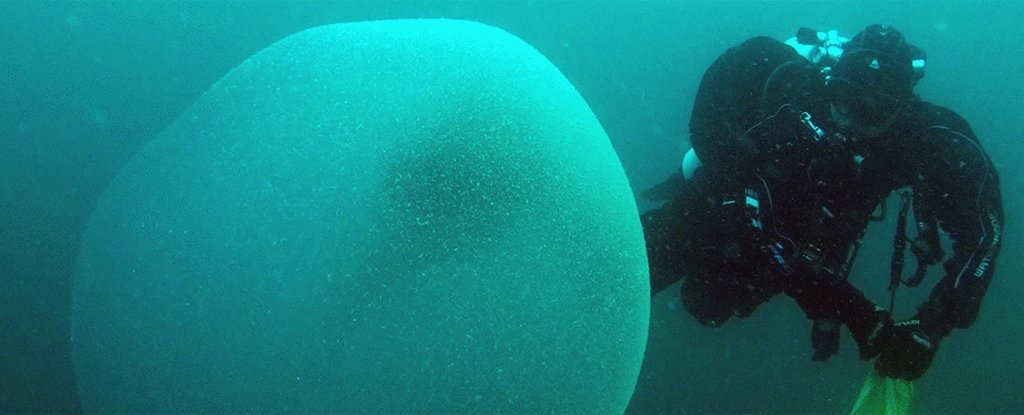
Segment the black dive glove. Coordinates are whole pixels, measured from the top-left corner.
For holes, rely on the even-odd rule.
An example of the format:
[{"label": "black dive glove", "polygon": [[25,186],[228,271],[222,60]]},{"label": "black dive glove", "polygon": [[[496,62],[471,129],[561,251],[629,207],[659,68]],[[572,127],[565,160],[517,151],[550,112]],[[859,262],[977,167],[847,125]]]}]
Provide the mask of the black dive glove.
[{"label": "black dive glove", "polygon": [[812,357],[812,361],[819,362],[826,361],[832,356],[838,353],[839,345],[840,321],[833,319],[815,319],[812,326],[811,338],[812,346],[815,352]]},{"label": "black dive glove", "polygon": [[894,323],[890,313],[880,308],[876,307],[874,311],[862,315],[857,318],[851,318],[845,322],[858,346],[861,360],[869,360],[879,355],[888,342]]},{"label": "black dive glove", "polygon": [[918,319],[911,319],[895,323],[885,329],[878,340],[880,353],[879,357],[875,363],[875,367],[879,374],[887,377],[904,379],[910,381],[920,378],[928,369],[938,348],[939,338],[925,334]]}]

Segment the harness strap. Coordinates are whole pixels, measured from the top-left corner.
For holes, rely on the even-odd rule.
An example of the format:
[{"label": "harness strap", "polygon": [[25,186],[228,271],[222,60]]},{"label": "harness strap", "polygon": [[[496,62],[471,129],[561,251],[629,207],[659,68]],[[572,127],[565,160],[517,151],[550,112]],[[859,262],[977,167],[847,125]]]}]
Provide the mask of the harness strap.
[{"label": "harness strap", "polygon": [[923,253],[914,252],[917,262],[917,266],[914,273],[910,279],[904,280],[903,275],[905,251],[907,243],[906,224],[908,210],[912,197],[911,191],[904,191],[899,193],[902,199],[899,212],[897,218],[897,224],[894,237],[893,248],[894,249],[890,268],[890,282],[889,289],[891,293],[890,300],[890,310],[894,310],[895,304],[896,289],[902,284],[912,288],[920,285],[923,280],[930,262],[925,258]]}]

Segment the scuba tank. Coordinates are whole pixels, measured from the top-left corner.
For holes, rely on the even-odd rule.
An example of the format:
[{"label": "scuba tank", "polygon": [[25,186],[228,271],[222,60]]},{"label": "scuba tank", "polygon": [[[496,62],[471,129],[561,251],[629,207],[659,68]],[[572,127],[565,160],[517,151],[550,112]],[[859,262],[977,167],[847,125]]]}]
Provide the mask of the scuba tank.
[{"label": "scuba tank", "polygon": [[[852,39],[839,35],[837,30],[820,31],[804,27],[798,30],[795,36],[789,38],[783,42],[794,49],[798,54],[819,67],[829,67],[835,64],[841,57]],[[911,65],[918,79],[923,77],[927,59],[926,52],[916,47],[909,45],[911,56]]]},{"label": "scuba tank", "polygon": [[843,45],[851,40],[846,37],[840,36],[836,30],[831,30],[823,32],[808,28],[799,28],[795,37],[788,38],[784,43],[794,49],[798,54],[817,66],[825,67],[830,66],[839,60],[843,52]]}]

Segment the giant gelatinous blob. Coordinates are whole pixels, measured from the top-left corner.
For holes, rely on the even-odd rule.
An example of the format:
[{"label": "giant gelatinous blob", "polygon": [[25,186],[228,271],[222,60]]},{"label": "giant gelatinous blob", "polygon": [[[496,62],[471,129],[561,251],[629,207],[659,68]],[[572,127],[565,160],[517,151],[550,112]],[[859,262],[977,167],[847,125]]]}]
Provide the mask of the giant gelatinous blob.
[{"label": "giant gelatinous blob", "polygon": [[189,110],[131,159],[102,196],[83,236],[73,295],[73,352],[83,406],[87,412],[440,413],[497,412],[611,413],[624,411],[636,381],[647,337],[649,303],[647,264],[638,216],[624,172],[598,121],[575,89],[549,61],[523,41],[503,31],[477,23],[443,20],[411,20],[339,24],[307,30],[279,41],[245,61],[209,89]]}]

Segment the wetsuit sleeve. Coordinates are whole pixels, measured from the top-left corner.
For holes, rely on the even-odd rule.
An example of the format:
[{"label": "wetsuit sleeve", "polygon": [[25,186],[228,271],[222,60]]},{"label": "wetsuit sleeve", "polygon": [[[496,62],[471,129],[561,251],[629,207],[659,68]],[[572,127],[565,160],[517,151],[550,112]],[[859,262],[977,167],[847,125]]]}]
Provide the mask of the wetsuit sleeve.
[{"label": "wetsuit sleeve", "polygon": [[943,116],[944,122],[927,126],[923,136],[924,150],[916,192],[930,208],[939,225],[951,239],[952,256],[943,264],[944,275],[919,310],[918,316],[926,332],[942,338],[954,328],[966,328],[976,320],[981,302],[995,272],[995,261],[1000,249],[1004,221],[998,175],[992,163],[965,121],[950,112]]}]

